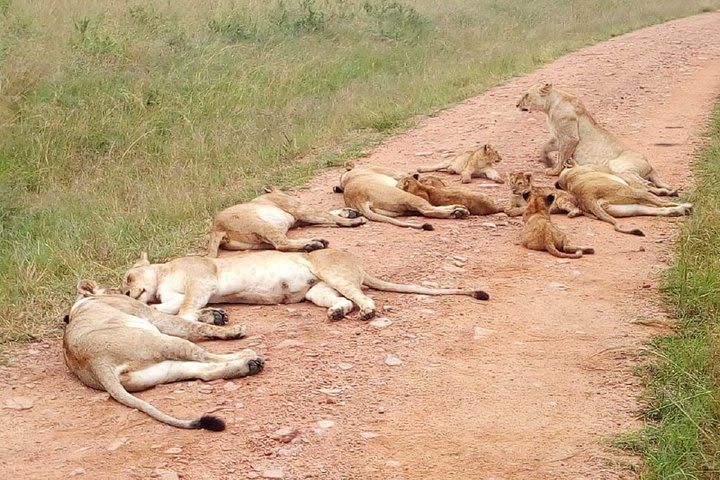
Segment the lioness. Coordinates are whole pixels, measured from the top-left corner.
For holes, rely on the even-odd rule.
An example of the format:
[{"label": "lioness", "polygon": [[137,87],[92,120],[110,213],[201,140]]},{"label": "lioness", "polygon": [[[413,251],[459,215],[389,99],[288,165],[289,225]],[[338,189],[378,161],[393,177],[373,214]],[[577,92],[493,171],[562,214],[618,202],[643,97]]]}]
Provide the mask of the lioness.
[{"label": "lioness", "polygon": [[318,211],[274,187],[265,187],[266,193],[248,202],[232,206],[218,213],[213,221],[207,252],[208,256],[217,257],[219,248],[234,250],[276,249],[282,251],[310,251],[328,246],[328,241],[321,239],[289,239],[286,234],[291,227],[301,224],[310,225],[324,225],[350,227],[361,225],[366,222],[355,209],[342,209],[338,215]]},{"label": "lioness", "polygon": [[[507,177],[512,193],[510,208],[506,212],[510,216],[517,216],[523,212],[527,204],[525,198],[525,194],[530,192],[532,188],[532,174],[529,172],[511,172]],[[582,211],[578,207],[575,198],[567,192],[556,188],[546,187],[535,187],[540,194],[544,195],[552,193],[555,199],[549,208],[549,213],[554,214],[567,212],[567,216],[571,218],[582,215]]]},{"label": "lioness", "polygon": [[630,229],[620,226],[615,217],[646,216],[677,216],[689,214],[692,210],[692,204],[688,203],[677,204],[656,196],[643,189],[631,186],[625,179],[607,172],[602,166],[594,165],[583,165],[574,167],[564,168],[555,186],[565,190],[574,196],[581,211],[587,215],[591,215],[600,220],[613,224],[615,231],[642,236],[645,234],[638,228]]},{"label": "lioness", "polygon": [[523,216],[523,229],[521,235],[521,242],[523,246],[529,249],[548,252],[556,257],[565,258],[578,258],[585,254],[594,254],[594,249],[590,247],[572,245],[567,235],[552,223],[549,208],[555,200],[555,195],[551,192],[543,192],[537,189],[533,189],[529,192],[524,192],[523,197],[527,203]]},{"label": "lioness", "polygon": [[[549,175],[559,175],[568,160],[572,158],[579,164],[597,164],[606,165],[612,173],[625,179],[627,183],[639,188],[645,188],[657,195],[677,195],[677,190],[664,182],[646,159],[639,153],[627,148],[609,131],[597,124],[578,98],[548,83],[540,84],[531,87],[520,99],[516,106],[523,111],[541,111],[547,114],[549,127],[552,137],[542,148],[542,158],[549,167],[545,172]],[[558,152],[557,161],[554,165],[548,154],[554,151]]]},{"label": "lioness", "polygon": [[437,218],[460,218],[468,216],[469,212],[465,206],[461,205],[434,206],[425,200],[421,198],[396,188],[397,180],[405,174],[384,167],[372,166],[357,166],[352,162],[347,162],[346,171],[341,175],[339,187],[335,187],[334,192],[343,193],[345,205],[361,212],[368,220],[390,223],[394,225],[429,230],[433,230],[432,224],[401,220],[394,217],[403,215],[419,214],[426,217]]},{"label": "lioness", "polygon": [[328,307],[327,315],[330,320],[342,320],[353,308],[353,302],[359,307],[361,319],[371,319],[375,314],[375,302],[361,291],[362,285],[385,291],[434,295],[468,295],[480,300],[488,300],[488,294],[480,290],[440,289],[384,281],[365,272],[358,259],[348,252],[331,249],[322,249],[307,253],[299,253],[271,251],[248,252],[217,258],[190,256],[178,258],[163,264],[150,264],[145,253],[124,275],[121,292],[146,303],[160,302],[153,306],[164,313],[175,314],[190,320],[196,319],[201,308],[210,303],[282,304],[300,302],[306,299],[319,306]]},{"label": "lioness", "polygon": [[[467,207],[471,215],[487,215],[504,212],[504,209],[496,205],[491,198],[482,193],[473,191],[467,188],[462,187],[444,186],[437,187],[423,182],[424,179],[419,179],[415,176],[407,175],[402,177],[398,181],[397,188],[418,196],[426,200],[433,205],[442,205],[459,204]],[[429,181],[434,184],[434,179]]]},{"label": "lioness", "polygon": [[220,326],[209,324],[217,321],[219,310],[207,308],[196,313],[202,322],[192,321],[166,314],[126,295],[108,294],[92,282],[84,281],[78,287],[78,297],[65,319],[66,325],[63,337],[63,350],[66,365],[84,384],[92,388],[107,391],[117,402],[141,411],[160,421],[176,427],[220,431],[225,428],[224,421],[214,416],[205,416],[192,420],[181,420],[161,412],[149,403],[127,392],[147,389],[159,384],[191,379],[213,380],[223,378],[236,378],[259,373],[263,368],[263,361],[253,350],[245,349],[235,354],[219,355],[208,352],[188,340],[207,339],[234,339],[243,337],[246,331],[242,325]]},{"label": "lioness", "polygon": [[497,183],[505,183],[493,166],[496,163],[500,162],[502,158],[492,145],[487,144],[474,150],[469,150],[463,153],[453,157],[449,157],[442,162],[430,166],[418,167],[417,171],[421,173],[444,170],[454,174],[461,174],[461,183],[470,183],[473,177],[485,177]]}]

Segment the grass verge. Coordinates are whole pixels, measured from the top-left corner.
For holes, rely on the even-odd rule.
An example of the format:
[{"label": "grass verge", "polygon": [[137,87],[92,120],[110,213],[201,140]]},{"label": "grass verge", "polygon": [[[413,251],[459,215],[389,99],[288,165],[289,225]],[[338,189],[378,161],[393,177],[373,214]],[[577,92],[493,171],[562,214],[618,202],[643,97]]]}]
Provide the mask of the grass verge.
[{"label": "grass verge", "polygon": [[252,198],[264,182],[288,187],[304,182],[313,172],[410,123],[415,115],[430,113],[577,48],[649,24],[720,7],[720,0],[659,0],[651,2],[568,0],[445,0],[382,0],[166,1],[0,0],[0,343],[53,335],[81,277],[113,284],[140,249],[158,260],[195,249],[202,243],[211,215],[222,207]]},{"label": "grass verge", "polygon": [[720,479],[720,189],[720,103],[711,121],[708,145],[695,165],[696,188],[690,199],[694,204],[695,210],[685,223],[679,237],[674,263],[667,273],[665,284],[670,308],[678,323],[676,335],[654,339],[654,345],[658,358],[644,373],[649,408],[646,413],[647,422],[644,431],[623,437],[622,446],[643,454],[646,460],[646,472],[642,478],[667,480],[690,479]]}]

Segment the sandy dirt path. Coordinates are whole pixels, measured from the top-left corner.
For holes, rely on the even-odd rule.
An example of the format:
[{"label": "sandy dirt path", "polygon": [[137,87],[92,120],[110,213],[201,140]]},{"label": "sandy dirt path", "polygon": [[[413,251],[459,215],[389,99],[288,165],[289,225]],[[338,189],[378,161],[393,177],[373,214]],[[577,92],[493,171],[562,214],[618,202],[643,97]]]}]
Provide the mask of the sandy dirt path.
[{"label": "sandy dirt path", "polygon": [[[247,323],[251,335],[243,341],[205,343],[208,350],[227,352],[250,346],[266,356],[267,368],[261,375],[244,380],[169,384],[141,394],[165,411],[183,418],[214,410],[228,422],[227,432],[183,431],[164,426],[81,385],[65,369],[58,340],[16,348],[13,366],[0,368],[0,470],[2,478],[138,478],[231,479],[240,478],[395,479],[601,479],[634,478],[630,467],[639,462],[608,447],[609,436],[638,427],[640,387],[631,369],[643,360],[644,340],[664,330],[655,324],[667,321],[658,294],[659,274],[665,269],[680,219],[634,218],[623,222],[643,228],[647,238],[618,234],[605,224],[585,218],[553,218],[577,243],[594,245],[597,254],[577,260],[559,260],[545,253],[531,252],[519,246],[520,220],[497,216],[433,222],[435,232],[416,231],[375,223],[355,229],[312,229],[312,235],[328,238],[333,246],[357,252],[371,271],[387,279],[484,288],[492,299],[481,303],[465,297],[438,298],[371,292],[391,324],[380,328],[353,318],[329,324],[322,309],[309,304],[269,307],[231,306],[232,319]],[[541,184],[554,181],[542,175],[537,150],[548,135],[543,115],[521,113],[513,107],[524,90],[537,81],[551,81],[579,94],[597,120],[646,154],[663,177],[687,190],[692,184],[689,167],[720,87],[720,13],[710,13],[640,30],[579,51],[421,122],[416,129],[388,141],[360,161],[408,169],[440,158],[441,153],[491,141],[504,156],[499,171],[532,170]],[[316,206],[341,206],[341,196],[330,193],[339,171],[320,174],[299,195]],[[471,185],[504,201],[510,196],[506,186],[487,187],[480,179]],[[295,429],[297,436],[287,444],[271,438],[281,426]],[[14,397],[27,397],[30,408],[21,411],[8,407]],[[386,365],[387,355],[398,357],[400,366]],[[311,229],[293,234],[307,237]]]}]

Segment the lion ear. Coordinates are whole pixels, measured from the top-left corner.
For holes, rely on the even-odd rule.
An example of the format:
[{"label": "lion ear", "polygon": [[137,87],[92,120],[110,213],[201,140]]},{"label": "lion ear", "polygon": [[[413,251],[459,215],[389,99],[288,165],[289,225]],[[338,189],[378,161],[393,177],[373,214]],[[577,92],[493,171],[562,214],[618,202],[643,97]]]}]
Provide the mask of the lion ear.
[{"label": "lion ear", "polygon": [[528,172],[525,172],[524,175],[525,180],[529,183],[531,182],[532,177],[532,173]]},{"label": "lion ear", "polygon": [[262,187],[262,189],[264,192],[265,193],[271,193],[277,190],[276,187],[270,185],[266,185]]},{"label": "lion ear", "polygon": [[552,83],[545,83],[539,88],[540,93],[545,94],[549,93],[549,92],[553,85]]},{"label": "lion ear", "polygon": [[531,193],[530,191],[526,191],[522,193],[522,196],[525,201],[528,201],[531,195]]},{"label": "lion ear", "polygon": [[483,151],[486,153],[488,153],[490,151],[491,147],[489,144],[485,144],[483,147]]},{"label": "lion ear", "polygon": [[77,291],[78,295],[86,296],[91,296],[102,292],[97,283],[91,280],[84,279],[79,282],[77,286]]},{"label": "lion ear", "polygon": [[347,160],[344,164],[346,171],[349,171],[355,168],[356,166],[356,164],[354,160]]},{"label": "lion ear", "polygon": [[412,178],[416,179],[414,180],[419,180],[420,176],[420,174],[416,172],[417,173],[412,174]]},{"label": "lion ear", "polygon": [[545,202],[548,207],[553,203],[555,199],[555,195],[551,193],[545,196]]},{"label": "lion ear", "polygon": [[145,266],[150,265],[150,263],[146,252],[141,252],[139,259],[132,265],[132,268]]}]

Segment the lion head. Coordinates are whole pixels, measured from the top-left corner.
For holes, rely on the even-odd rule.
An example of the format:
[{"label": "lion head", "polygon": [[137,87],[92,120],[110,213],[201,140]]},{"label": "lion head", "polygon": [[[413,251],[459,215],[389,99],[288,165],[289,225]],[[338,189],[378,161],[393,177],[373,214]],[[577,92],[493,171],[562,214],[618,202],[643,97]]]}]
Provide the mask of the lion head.
[{"label": "lion head", "polygon": [[157,296],[157,270],[151,266],[146,253],[144,251],[140,257],[126,273],[122,279],[121,293],[144,303],[149,303],[155,300]]},{"label": "lion head", "polygon": [[517,103],[516,107],[522,111],[546,111],[548,108],[548,96],[554,85],[550,83],[539,83],[530,87]]}]

